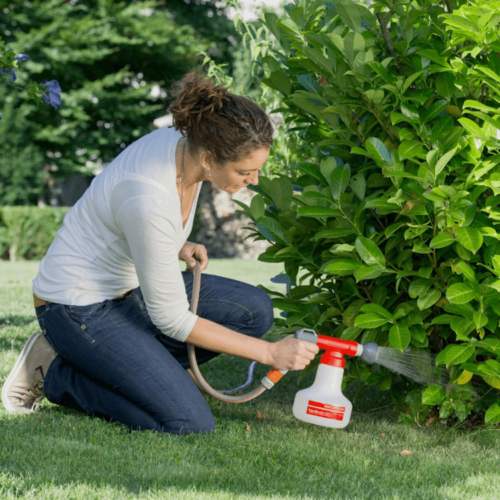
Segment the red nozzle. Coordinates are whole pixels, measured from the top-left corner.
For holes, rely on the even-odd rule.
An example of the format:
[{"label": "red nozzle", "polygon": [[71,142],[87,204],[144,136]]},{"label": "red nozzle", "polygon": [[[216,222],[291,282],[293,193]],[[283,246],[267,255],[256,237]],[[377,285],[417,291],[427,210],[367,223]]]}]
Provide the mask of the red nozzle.
[{"label": "red nozzle", "polygon": [[348,341],[326,336],[318,335],[317,345],[320,349],[324,349],[328,351],[337,351],[340,353],[351,356],[356,356],[358,349],[358,343],[354,341]]},{"label": "red nozzle", "polygon": [[348,341],[330,337],[319,335],[318,336],[317,344],[320,349],[325,349],[326,351],[320,359],[320,363],[341,368],[345,368],[345,361],[343,355],[355,356],[358,351],[358,343],[354,341]]}]

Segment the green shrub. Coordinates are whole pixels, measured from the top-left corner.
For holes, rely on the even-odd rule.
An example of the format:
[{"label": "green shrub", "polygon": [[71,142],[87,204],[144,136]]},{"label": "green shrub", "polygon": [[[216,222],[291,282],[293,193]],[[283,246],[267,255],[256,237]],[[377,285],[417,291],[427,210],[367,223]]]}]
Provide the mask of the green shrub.
[{"label": "green shrub", "polygon": [[281,113],[301,140],[302,160],[294,177],[261,178],[250,207],[241,205],[254,222],[254,236],[274,243],[259,259],[265,262],[284,262],[285,278],[291,285],[286,295],[273,292],[275,306],[283,310],[285,318],[277,321],[283,333],[304,326],[345,339],[376,343],[404,350],[408,346],[437,354],[437,362],[447,366],[451,381],[447,388],[418,386],[376,365],[368,367],[356,359],[349,361],[344,383],[360,380],[392,392],[393,399],[404,412],[401,420],[422,422],[432,412],[457,423],[464,420],[474,412],[485,416],[486,424],[500,423],[500,328],[500,153],[500,83],[499,2],[449,0],[444,6],[428,0],[376,1],[370,6],[348,0],[315,1],[294,0],[282,18],[268,12],[261,19],[276,41],[269,53],[258,60],[267,73],[263,82],[281,94]]},{"label": "green shrub", "polygon": [[47,207],[41,208],[30,206],[21,206],[17,207],[0,207],[0,257],[14,261],[20,258],[25,260],[40,259],[44,256],[51,244],[58,230],[62,225],[64,217],[71,207]]}]

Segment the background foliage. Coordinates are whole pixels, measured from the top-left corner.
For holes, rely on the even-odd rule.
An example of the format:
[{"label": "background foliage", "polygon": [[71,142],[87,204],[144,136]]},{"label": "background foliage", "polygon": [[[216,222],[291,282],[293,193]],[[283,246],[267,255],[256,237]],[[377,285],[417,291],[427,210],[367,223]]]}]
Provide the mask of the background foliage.
[{"label": "background foliage", "polygon": [[297,133],[302,159],[292,171],[292,177],[261,178],[250,207],[241,206],[254,221],[254,235],[274,243],[259,259],[265,262],[284,262],[285,274],[278,278],[290,284],[287,295],[275,293],[274,305],[283,310],[282,332],[294,331],[299,325],[314,328],[318,332],[361,342],[376,341],[379,345],[430,351],[449,368],[450,382],[445,388],[435,384],[425,389],[376,365],[372,368],[352,359],[344,383],[357,380],[391,391],[394,401],[402,409],[401,420],[423,422],[430,414],[459,423],[469,416],[491,423],[499,422],[500,355],[499,302],[500,279],[499,190],[500,85],[499,2],[375,1],[371,6],[350,0],[314,1],[294,0],[282,18],[270,13],[261,16],[269,51],[258,58],[266,74],[262,82],[277,92],[290,136]]},{"label": "background foliage", "polygon": [[39,106],[13,87],[0,86],[0,100],[3,118],[0,122],[0,137],[10,139],[0,141],[0,205],[35,205],[41,200],[48,204],[50,187],[71,173],[91,175],[96,167],[111,160],[129,144],[150,131],[152,120],[164,114],[166,92],[170,85],[198,63],[200,51],[208,51],[217,63],[231,62],[233,26],[215,1],[185,3],[181,0],[132,2],[109,0],[50,1],[16,2],[0,0],[0,32],[7,46],[30,56],[23,64],[17,83],[24,88],[29,81],[58,80],[62,88],[62,104],[57,112],[49,107]]}]

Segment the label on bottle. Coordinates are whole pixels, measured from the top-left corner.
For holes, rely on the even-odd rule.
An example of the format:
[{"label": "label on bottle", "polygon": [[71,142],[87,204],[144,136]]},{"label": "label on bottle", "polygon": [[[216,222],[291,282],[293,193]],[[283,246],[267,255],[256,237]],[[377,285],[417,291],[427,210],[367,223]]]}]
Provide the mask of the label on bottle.
[{"label": "label on bottle", "polygon": [[336,420],[343,421],[345,412],[345,407],[326,404],[310,400],[309,399],[306,413],[310,415],[318,416],[318,417]]}]

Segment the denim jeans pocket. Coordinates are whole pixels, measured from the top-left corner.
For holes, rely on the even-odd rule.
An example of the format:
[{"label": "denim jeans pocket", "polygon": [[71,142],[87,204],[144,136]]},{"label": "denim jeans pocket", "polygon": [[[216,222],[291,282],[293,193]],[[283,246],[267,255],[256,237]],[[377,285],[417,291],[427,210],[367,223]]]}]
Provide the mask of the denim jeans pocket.
[{"label": "denim jeans pocket", "polygon": [[[104,301],[83,306],[67,305],[63,305],[63,311],[66,318],[78,328],[83,331],[89,328],[104,317],[111,307],[112,303],[109,299]],[[93,341],[93,340],[86,331],[84,335]]]}]

